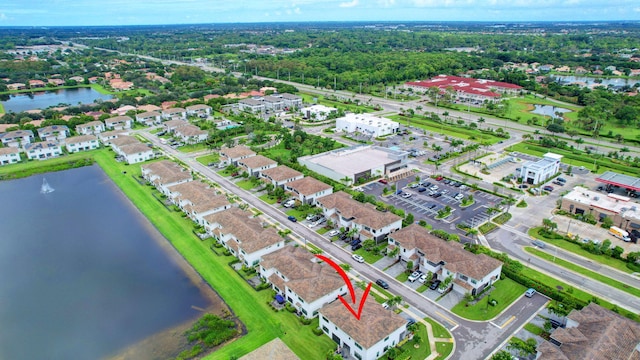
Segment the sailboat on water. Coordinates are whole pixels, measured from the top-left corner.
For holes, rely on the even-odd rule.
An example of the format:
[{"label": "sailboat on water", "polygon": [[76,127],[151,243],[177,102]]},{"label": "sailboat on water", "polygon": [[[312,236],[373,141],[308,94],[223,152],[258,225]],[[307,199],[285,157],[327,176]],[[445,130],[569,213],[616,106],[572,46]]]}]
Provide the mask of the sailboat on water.
[{"label": "sailboat on water", "polygon": [[43,178],[43,182],[41,188],[41,193],[44,194],[50,193],[54,191],[54,189],[50,186],[46,180],[46,178]]}]

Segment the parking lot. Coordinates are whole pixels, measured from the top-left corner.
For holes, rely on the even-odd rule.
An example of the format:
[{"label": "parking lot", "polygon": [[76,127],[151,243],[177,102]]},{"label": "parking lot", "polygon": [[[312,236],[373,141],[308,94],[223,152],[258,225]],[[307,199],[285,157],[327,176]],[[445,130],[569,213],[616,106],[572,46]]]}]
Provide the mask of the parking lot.
[{"label": "parking lot", "polygon": [[[396,184],[402,193],[382,196],[383,188],[390,186],[377,182],[362,186],[361,190],[367,194],[376,196],[385,202],[414,215],[415,221],[423,220],[432,225],[434,229],[440,229],[451,233],[456,232],[461,235],[465,235],[454,226],[461,223],[471,227],[476,226],[488,219],[487,209],[495,207],[503,200],[499,197],[488,193],[450,184],[445,184],[444,179],[440,181],[427,177],[426,174],[418,174],[426,181],[431,182],[430,186],[437,186],[436,190],[430,190],[425,186],[426,190],[420,191],[420,187],[412,188],[408,186],[413,179],[403,180]],[[472,205],[465,207],[461,207],[461,200],[453,198],[457,194],[464,196],[472,195],[474,200]],[[436,219],[438,212],[447,206],[451,207],[451,214],[444,219]]]}]

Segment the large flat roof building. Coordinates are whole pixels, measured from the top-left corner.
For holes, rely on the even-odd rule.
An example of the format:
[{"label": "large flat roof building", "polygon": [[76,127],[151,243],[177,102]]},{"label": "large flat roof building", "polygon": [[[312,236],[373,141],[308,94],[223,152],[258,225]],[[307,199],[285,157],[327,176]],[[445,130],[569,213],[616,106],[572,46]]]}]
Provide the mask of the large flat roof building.
[{"label": "large flat roof building", "polygon": [[336,120],[336,129],[348,133],[359,133],[375,137],[379,137],[393,134],[397,132],[399,128],[399,123],[386,118],[381,117],[369,114],[361,114],[349,113],[344,116]]},{"label": "large flat roof building", "polygon": [[610,217],[613,221],[614,225],[627,230],[636,229],[640,229],[640,204],[634,202],[631,198],[614,194],[610,194],[592,191],[583,187],[577,186],[570,192],[562,197],[561,209],[577,215],[585,215],[590,214],[600,221],[606,217]]},{"label": "large flat roof building", "polygon": [[524,163],[519,172],[518,176],[522,178],[524,183],[532,184],[534,185],[545,182],[559,172],[560,162],[562,155],[551,153],[546,153],[541,160],[535,161],[531,161]]},{"label": "large flat roof building", "polygon": [[386,148],[367,145],[359,145],[340,149],[319,154],[298,158],[300,164],[317,173],[330,178],[336,181],[343,181],[348,178],[351,183],[358,181],[361,178],[383,176],[399,169],[407,167],[408,152]]}]

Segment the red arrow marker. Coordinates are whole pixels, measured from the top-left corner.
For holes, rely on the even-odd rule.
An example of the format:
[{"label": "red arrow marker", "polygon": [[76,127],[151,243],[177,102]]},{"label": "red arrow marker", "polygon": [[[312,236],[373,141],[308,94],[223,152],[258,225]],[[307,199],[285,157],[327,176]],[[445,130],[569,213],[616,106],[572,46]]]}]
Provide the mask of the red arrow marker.
[{"label": "red arrow marker", "polygon": [[[330,259],[325,256],[321,255],[316,255],[316,257],[326,262],[338,272],[343,279],[349,290],[353,304],[357,303],[356,302],[355,293],[353,286],[346,273],[339,265]],[[340,294],[338,297],[346,308],[359,320],[360,320],[361,315],[365,301],[369,293],[372,283],[369,283],[367,287],[364,292],[362,299],[361,298],[357,313]]]}]

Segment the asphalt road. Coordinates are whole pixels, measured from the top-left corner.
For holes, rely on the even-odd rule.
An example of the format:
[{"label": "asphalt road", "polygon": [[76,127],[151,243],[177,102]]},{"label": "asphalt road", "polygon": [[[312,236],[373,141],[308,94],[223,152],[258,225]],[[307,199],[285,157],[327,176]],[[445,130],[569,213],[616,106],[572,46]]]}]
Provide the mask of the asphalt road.
[{"label": "asphalt road", "polygon": [[251,193],[236,186],[233,182],[198,162],[188,154],[179,152],[160,142],[156,136],[150,134],[148,128],[139,133],[167,154],[184,162],[195,172],[199,173],[215,182],[228,191],[238,195],[247,203],[261,211],[272,220],[291,228],[297,236],[310,242],[323,250],[325,254],[331,257],[338,263],[349,263],[354,271],[361,277],[374,281],[379,278],[384,279],[390,286],[390,290],[394,293],[401,296],[408,304],[444,325],[451,330],[455,343],[455,347],[452,358],[463,360],[477,360],[486,358],[503,344],[514,333],[525,324],[546,304],[547,299],[539,295],[532,298],[523,297],[510,306],[505,312],[492,321],[482,322],[471,321],[461,318],[405,285],[398,282],[394,278],[367,264],[354,262],[351,258],[351,254],[340,247],[331,243],[311,229],[301,223],[293,223],[288,220],[286,214],[262,201]]}]

